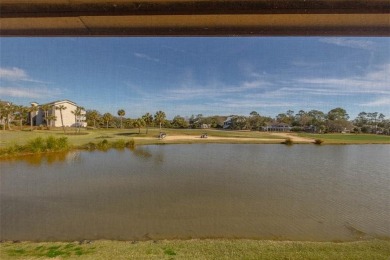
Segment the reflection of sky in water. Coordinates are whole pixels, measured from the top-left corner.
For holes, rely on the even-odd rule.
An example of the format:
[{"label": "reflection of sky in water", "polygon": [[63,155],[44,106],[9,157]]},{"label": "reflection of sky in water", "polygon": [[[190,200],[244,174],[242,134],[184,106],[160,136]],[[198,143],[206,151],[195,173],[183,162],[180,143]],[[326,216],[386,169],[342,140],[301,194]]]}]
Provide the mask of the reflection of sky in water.
[{"label": "reflection of sky in water", "polygon": [[246,145],[200,144],[188,145],[141,146],[133,150],[117,150],[85,152],[76,151],[66,154],[51,154],[1,162],[0,217],[1,238],[25,240],[46,239],[141,239],[147,235],[154,238],[225,237],[239,237],[273,239],[312,240],[346,240],[357,239],[357,235],[365,237],[390,236],[390,206],[389,201],[390,187],[389,164],[390,145],[359,145],[335,146],[294,145],[290,147],[282,145]]}]

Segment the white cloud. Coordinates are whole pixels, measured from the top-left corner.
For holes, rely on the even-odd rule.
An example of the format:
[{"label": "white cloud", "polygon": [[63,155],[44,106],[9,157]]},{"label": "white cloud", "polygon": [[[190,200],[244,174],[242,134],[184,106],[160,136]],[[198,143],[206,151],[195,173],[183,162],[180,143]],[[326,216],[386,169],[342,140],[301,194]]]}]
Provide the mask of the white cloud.
[{"label": "white cloud", "polygon": [[313,91],[317,93],[324,92],[322,93],[326,94],[326,92],[332,93],[345,94],[381,94],[390,95],[390,83],[389,79],[390,71],[390,64],[386,64],[376,68],[376,70],[368,72],[364,75],[340,78],[305,78],[297,79],[296,83],[300,84],[304,84]]},{"label": "white cloud", "polygon": [[40,83],[47,84],[50,82],[46,82],[30,78],[26,72],[22,69],[14,67],[12,68],[0,68],[0,79],[1,79],[14,82],[19,81],[35,83]]},{"label": "white cloud", "polygon": [[142,53],[139,53],[135,52],[134,55],[135,57],[147,60],[150,61],[157,62],[161,61],[159,59],[155,58],[152,57]]},{"label": "white cloud", "polygon": [[374,42],[370,41],[371,40],[355,39],[343,38],[335,37],[332,37],[328,38],[322,38],[318,41],[325,43],[341,46],[346,47],[359,49],[368,50],[373,50],[375,46]]},{"label": "white cloud", "polygon": [[30,88],[18,87],[0,87],[0,96],[22,98],[32,98],[36,99],[45,98],[52,98],[55,96],[59,96],[62,92],[58,89],[39,87]]},{"label": "white cloud", "polygon": [[268,82],[260,80],[254,80],[252,81],[245,81],[241,83],[236,86],[230,86],[223,83],[216,82],[207,84],[206,86],[194,85],[187,85],[177,88],[173,89],[169,89],[165,92],[163,97],[166,99],[175,100],[182,100],[198,98],[219,98],[230,95],[235,94],[240,94],[249,93],[255,90],[259,90],[264,89],[271,85]]},{"label": "white cloud", "polygon": [[378,107],[383,106],[387,106],[388,109],[390,106],[390,97],[381,97],[373,101],[359,105],[361,106]]},{"label": "white cloud", "polygon": [[25,71],[19,68],[14,67],[12,68],[0,68],[0,79],[12,80],[13,81],[24,80],[28,79],[28,77]]}]

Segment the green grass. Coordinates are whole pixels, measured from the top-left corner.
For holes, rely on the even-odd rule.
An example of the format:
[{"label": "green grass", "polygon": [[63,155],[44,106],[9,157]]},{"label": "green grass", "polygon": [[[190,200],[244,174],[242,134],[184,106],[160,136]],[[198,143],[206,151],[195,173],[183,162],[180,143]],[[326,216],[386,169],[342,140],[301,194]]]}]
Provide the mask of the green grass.
[{"label": "green grass", "polygon": [[[123,139],[128,140],[132,138],[147,137],[156,138],[151,142],[159,143],[158,137],[160,129],[156,128],[150,128],[147,134],[145,133],[146,129],[141,129],[141,134],[138,134],[138,129],[104,129],[88,130],[82,129],[81,134],[74,134],[73,131],[67,131],[73,134],[66,136],[60,129],[27,131],[0,131],[0,147],[6,147],[13,143],[17,143],[19,145],[23,145],[29,142],[29,140],[39,137],[44,138],[51,135],[56,137],[65,136],[67,137],[70,145],[75,146],[81,146],[92,142],[96,143],[104,139],[110,139],[110,142]],[[280,139],[280,137],[274,136],[267,133],[258,132],[240,131],[207,130],[202,129],[164,129],[161,130],[169,135],[180,135],[199,136],[203,133],[207,132],[209,136],[224,137],[258,138],[276,139]],[[199,141],[208,142],[207,138]]]},{"label": "green grass", "polygon": [[310,138],[315,139],[319,139],[323,140],[323,144],[390,144],[390,136],[381,135],[367,134],[315,134],[299,133],[298,136]]},{"label": "green grass", "polygon": [[196,239],[194,240],[172,240],[150,241],[95,241],[90,244],[66,243],[68,242],[43,243],[23,242],[14,244],[10,242],[0,244],[0,259],[40,259],[45,258],[68,259],[182,259],[297,259],[390,259],[390,241],[382,240],[375,240],[337,243],[331,242],[304,242],[282,241],[269,241],[241,239],[230,240],[228,239]]},{"label": "green grass", "polygon": [[[159,140],[158,137],[160,130],[157,128],[150,128],[147,134],[145,133],[146,129],[141,129],[140,135],[137,129],[102,129],[90,130],[82,129],[80,134],[76,134],[69,129],[65,135],[61,129],[26,131],[13,130],[15,131],[0,131],[0,149],[3,151],[1,156],[16,154],[23,154],[24,145],[30,147],[29,152],[34,153],[44,152],[47,150],[57,150],[55,140],[66,137],[68,148],[78,148],[92,150],[97,149],[106,150],[112,148],[122,149],[126,147],[132,148],[135,145],[160,144],[180,144],[203,143],[248,143],[252,144],[267,143],[281,144],[281,140],[287,140],[282,136],[272,135],[266,132],[248,131],[230,131],[210,129],[162,129],[169,136],[178,135],[199,136],[203,133],[207,133],[211,137],[216,137],[233,138],[231,139],[212,139],[212,138],[181,140],[169,140],[167,139]],[[321,139],[324,144],[390,144],[390,136],[362,134],[310,134],[300,133],[298,136],[314,139]],[[8,151],[3,153],[5,147]]]},{"label": "green grass", "polygon": [[79,257],[84,255],[91,254],[95,252],[95,247],[91,246],[87,247],[80,246],[76,243],[33,243],[24,242],[22,243],[13,244],[11,243],[5,243],[0,246],[1,249],[0,254],[0,259],[26,259],[49,258],[59,258],[57,257],[66,258]]}]

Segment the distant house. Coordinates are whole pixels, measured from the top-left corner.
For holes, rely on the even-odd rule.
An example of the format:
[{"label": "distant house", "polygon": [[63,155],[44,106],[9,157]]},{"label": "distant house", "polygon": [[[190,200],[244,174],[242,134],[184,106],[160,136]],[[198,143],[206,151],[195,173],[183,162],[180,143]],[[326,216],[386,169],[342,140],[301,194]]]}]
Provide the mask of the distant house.
[{"label": "distant house", "polygon": [[270,122],[272,123],[268,123],[266,126],[262,127],[263,131],[271,131],[282,132],[286,132],[290,131],[292,127],[289,125],[284,123]]},{"label": "distant house", "polygon": [[[83,110],[80,116],[76,116],[71,112],[74,112],[79,106],[75,103],[69,100],[59,100],[61,101],[56,101],[44,104],[41,105],[35,102],[31,102],[31,106],[37,106],[38,110],[35,112],[30,112],[29,116],[33,118],[33,125],[37,126],[42,125],[46,125],[46,119],[50,127],[60,127],[62,126],[60,110],[55,109],[62,105],[66,107],[66,109],[62,110],[62,114],[63,122],[64,126],[71,127],[81,126],[86,128],[87,124],[85,121],[85,111]],[[47,113],[48,118],[45,117],[45,111],[41,108],[48,105],[49,109]],[[50,120],[51,116],[55,116],[55,120]]]},{"label": "distant house", "polygon": [[223,129],[231,129],[233,124],[233,116],[229,116],[223,123]]}]

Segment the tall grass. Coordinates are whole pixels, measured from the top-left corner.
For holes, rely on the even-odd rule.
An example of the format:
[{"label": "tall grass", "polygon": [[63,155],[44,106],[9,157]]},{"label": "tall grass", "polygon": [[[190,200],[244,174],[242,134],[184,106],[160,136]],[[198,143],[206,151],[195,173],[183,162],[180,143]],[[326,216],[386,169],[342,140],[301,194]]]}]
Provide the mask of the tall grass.
[{"label": "tall grass", "polygon": [[112,148],[117,149],[123,149],[127,148],[132,149],[135,147],[135,143],[134,139],[130,139],[129,141],[124,141],[126,140],[121,139],[114,141],[110,142],[106,139],[103,139],[103,140],[96,143],[92,142],[90,142],[87,144],[82,146],[81,148],[92,151],[93,150],[97,150],[106,151]]},{"label": "tall grass", "polygon": [[67,151],[70,147],[67,137],[56,138],[52,136],[50,136],[45,139],[41,137],[38,137],[28,141],[26,145],[22,145],[14,144],[8,147],[0,149],[0,156],[10,156],[19,154],[30,153],[56,152],[61,151]]}]

